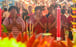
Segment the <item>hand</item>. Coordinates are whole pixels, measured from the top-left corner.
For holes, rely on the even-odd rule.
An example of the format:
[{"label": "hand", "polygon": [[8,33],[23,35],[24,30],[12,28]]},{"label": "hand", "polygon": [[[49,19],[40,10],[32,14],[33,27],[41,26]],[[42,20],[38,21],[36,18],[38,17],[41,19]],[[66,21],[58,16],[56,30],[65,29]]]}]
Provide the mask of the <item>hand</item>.
[{"label": "hand", "polygon": [[13,26],[13,24],[11,24],[6,27],[8,31],[12,31],[11,30]]},{"label": "hand", "polygon": [[21,31],[22,31],[22,26],[20,24],[16,24],[17,28]]},{"label": "hand", "polygon": [[44,25],[39,21],[39,23],[41,26],[41,27],[45,29]]}]

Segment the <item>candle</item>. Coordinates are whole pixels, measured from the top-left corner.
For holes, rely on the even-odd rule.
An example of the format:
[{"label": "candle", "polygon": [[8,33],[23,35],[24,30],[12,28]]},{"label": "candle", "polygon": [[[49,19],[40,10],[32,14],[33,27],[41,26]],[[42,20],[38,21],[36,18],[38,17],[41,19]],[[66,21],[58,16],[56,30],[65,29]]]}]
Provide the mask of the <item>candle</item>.
[{"label": "candle", "polygon": [[0,40],[1,38],[1,20],[2,22],[1,17],[1,6],[0,9]]},{"label": "candle", "polygon": [[61,38],[60,39],[60,34],[61,26],[60,28],[61,24],[61,10],[59,6],[58,5],[57,12],[57,38],[58,42]]}]

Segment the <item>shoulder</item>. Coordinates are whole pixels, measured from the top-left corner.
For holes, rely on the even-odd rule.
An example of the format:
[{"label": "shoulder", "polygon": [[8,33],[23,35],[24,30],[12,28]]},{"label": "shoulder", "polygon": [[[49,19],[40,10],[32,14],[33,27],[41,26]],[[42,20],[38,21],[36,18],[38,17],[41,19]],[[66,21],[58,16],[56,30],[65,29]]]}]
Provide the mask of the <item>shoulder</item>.
[{"label": "shoulder", "polygon": [[3,24],[8,22],[9,18],[7,17],[6,17],[3,22]]}]

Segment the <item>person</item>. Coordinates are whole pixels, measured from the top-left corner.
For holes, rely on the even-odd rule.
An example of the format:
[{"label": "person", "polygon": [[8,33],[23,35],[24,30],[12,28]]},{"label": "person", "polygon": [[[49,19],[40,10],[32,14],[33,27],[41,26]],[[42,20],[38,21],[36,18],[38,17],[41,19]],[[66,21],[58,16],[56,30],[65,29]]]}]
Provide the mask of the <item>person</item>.
[{"label": "person", "polygon": [[48,10],[46,6],[45,5],[43,9],[44,9],[42,12],[43,16],[46,16],[48,14]]},{"label": "person", "polygon": [[67,29],[68,28],[67,21],[68,16],[66,15],[68,14],[66,10],[65,14],[62,14],[61,17],[61,36],[62,40],[65,40],[65,32]]},{"label": "person", "polygon": [[46,18],[43,19],[42,14],[42,10],[41,6],[37,6],[35,9],[35,13],[34,16],[30,17],[32,22],[33,22],[33,29],[34,27],[33,32],[37,34],[42,33],[44,33],[46,26],[45,28],[46,24],[45,21],[48,21],[44,19]]},{"label": "person", "polygon": [[[27,9],[23,9],[23,12],[22,17],[25,22],[25,23],[27,26],[26,22],[27,23],[30,17],[29,18]],[[25,32],[26,31],[28,27],[26,26],[25,28]]]},{"label": "person", "polygon": [[7,9],[8,8],[4,8],[4,12],[2,17],[3,19],[3,20],[7,17],[9,17],[9,13]]},{"label": "person", "polygon": [[49,9],[49,10],[48,23],[48,29],[49,33],[52,33],[52,37],[53,35],[56,39],[56,35],[57,27],[56,29],[57,20],[56,22],[57,17],[56,19],[56,13],[54,9],[53,10],[51,6]]},{"label": "person", "polygon": [[30,16],[34,15],[32,11],[32,6],[29,6],[28,9],[28,16]]},{"label": "person", "polygon": [[9,34],[10,33],[12,32],[14,37],[16,38],[19,33],[19,32],[23,32],[25,28],[25,24],[22,18],[18,16],[17,15],[19,11],[17,7],[15,6],[11,6],[9,9],[10,16],[6,18],[5,19],[3,22],[3,23],[6,27]]},{"label": "person", "polygon": [[23,16],[22,17],[25,22],[28,17],[29,19],[28,12],[26,9],[23,9],[23,15],[22,13]]}]

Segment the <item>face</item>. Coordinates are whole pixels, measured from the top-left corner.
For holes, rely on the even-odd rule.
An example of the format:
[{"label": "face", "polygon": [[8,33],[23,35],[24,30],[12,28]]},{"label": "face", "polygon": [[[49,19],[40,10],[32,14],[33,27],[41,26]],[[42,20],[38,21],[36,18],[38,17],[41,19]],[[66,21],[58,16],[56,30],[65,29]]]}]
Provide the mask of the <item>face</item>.
[{"label": "face", "polygon": [[15,16],[17,13],[16,9],[13,8],[10,12],[11,15]]},{"label": "face", "polygon": [[36,13],[39,14],[40,14],[40,10],[37,10]]},{"label": "face", "polygon": [[49,8],[48,11],[51,15],[52,11],[51,13],[52,9],[52,8]]},{"label": "face", "polygon": [[55,10],[54,11],[53,9],[52,14],[55,14]]},{"label": "face", "polygon": [[32,11],[32,7],[29,7],[28,10],[31,11]]},{"label": "face", "polygon": [[67,9],[65,12],[66,13],[68,13]]},{"label": "face", "polygon": [[44,7],[45,10],[47,10],[47,7]]},{"label": "face", "polygon": [[40,16],[42,12],[38,9],[36,12],[36,15],[39,16]]}]

